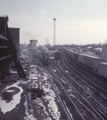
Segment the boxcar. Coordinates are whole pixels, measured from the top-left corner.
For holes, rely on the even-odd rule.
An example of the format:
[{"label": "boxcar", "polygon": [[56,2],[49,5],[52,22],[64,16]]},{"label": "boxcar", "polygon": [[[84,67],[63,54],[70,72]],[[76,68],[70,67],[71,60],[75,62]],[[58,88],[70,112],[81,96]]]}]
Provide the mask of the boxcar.
[{"label": "boxcar", "polygon": [[74,58],[74,51],[66,48],[65,49],[69,56],[72,56],[70,57]]},{"label": "boxcar", "polygon": [[85,54],[80,54],[79,52],[78,61],[83,64],[84,64],[85,60]]},{"label": "boxcar", "polygon": [[59,60],[60,58],[60,51],[56,51],[55,54],[55,60]]},{"label": "boxcar", "polygon": [[74,52],[74,58],[77,62],[78,60],[78,53]]},{"label": "boxcar", "polygon": [[100,62],[100,65],[98,69],[98,74],[99,74],[107,78],[107,62]]},{"label": "boxcar", "polygon": [[94,68],[95,70],[98,69],[99,65],[99,62],[102,62],[104,60],[101,58],[87,55],[86,54],[84,64],[90,67],[90,68]]},{"label": "boxcar", "polygon": [[71,57],[74,58],[74,53],[76,53],[72,50],[70,50],[71,54]]}]

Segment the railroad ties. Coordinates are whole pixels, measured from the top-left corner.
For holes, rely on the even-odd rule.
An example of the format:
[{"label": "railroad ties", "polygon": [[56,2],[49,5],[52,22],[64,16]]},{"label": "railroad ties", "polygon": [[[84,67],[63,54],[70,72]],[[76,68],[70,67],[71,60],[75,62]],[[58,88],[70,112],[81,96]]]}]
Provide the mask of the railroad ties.
[{"label": "railroad ties", "polygon": [[66,55],[62,49],[61,59],[58,61],[51,61],[50,64],[49,70],[47,69],[50,74],[52,75],[53,79],[52,83],[53,83],[54,88],[58,96],[58,98],[63,107],[63,109],[68,117],[69,120],[91,120],[106,120],[107,118],[107,107],[106,109],[107,103],[107,89],[106,84],[104,84],[101,80],[90,74],[90,72],[82,67],[82,65],[76,64],[78,63]]}]

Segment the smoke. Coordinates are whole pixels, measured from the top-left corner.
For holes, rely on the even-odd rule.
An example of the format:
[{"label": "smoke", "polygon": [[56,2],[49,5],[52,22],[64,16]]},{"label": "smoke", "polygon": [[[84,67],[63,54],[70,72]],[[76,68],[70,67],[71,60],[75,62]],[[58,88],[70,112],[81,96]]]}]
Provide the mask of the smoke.
[{"label": "smoke", "polygon": [[48,48],[45,46],[39,46],[38,49],[43,53],[48,53]]}]

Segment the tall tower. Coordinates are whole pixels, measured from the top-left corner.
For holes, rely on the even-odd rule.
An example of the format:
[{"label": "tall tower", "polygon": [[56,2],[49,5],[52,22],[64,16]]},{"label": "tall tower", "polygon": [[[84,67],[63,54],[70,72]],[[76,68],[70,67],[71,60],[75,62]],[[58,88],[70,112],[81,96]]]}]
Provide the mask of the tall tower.
[{"label": "tall tower", "polygon": [[55,24],[56,18],[53,18],[54,24],[54,29],[53,40],[53,45],[55,45]]}]

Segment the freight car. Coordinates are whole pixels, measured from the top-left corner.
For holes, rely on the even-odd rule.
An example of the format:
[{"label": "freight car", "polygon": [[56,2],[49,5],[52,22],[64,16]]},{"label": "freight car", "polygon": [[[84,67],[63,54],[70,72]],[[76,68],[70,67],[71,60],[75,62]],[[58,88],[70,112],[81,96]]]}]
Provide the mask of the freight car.
[{"label": "freight car", "polygon": [[84,64],[89,67],[95,70],[96,71],[98,71],[99,65],[99,63],[103,61],[103,59],[98,57],[91,56],[87,55],[85,55],[85,59]]},{"label": "freight car", "polygon": [[82,64],[86,63],[85,62],[85,54],[79,54],[78,59],[78,61]]},{"label": "freight car", "polygon": [[77,61],[78,61],[78,58],[79,54],[75,52],[74,53],[74,60]]},{"label": "freight car", "polygon": [[59,60],[60,58],[60,51],[56,51],[55,54],[55,60]]},{"label": "freight car", "polygon": [[74,53],[76,53],[72,50],[65,48],[66,53],[73,58],[74,58]]},{"label": "freight car", "polygon": [[49,54],[47,53],[42,53],[42,57],[41,61],[43,64],[44,65],[48,65],[49,63]]},{"label": "freight car", "polygon": [[100,74],[100,75],[105,77],[106,79],[107,77],[107,62],[100,62],[100,65],[98,70],[98,74]]},{"label": "freight car", "polygon": [[82,64],[86,65],[88,68],[91,68],[95,70],[96,71],[97,71],[99,67],[99,63],[103,61],[103,59],[98,57],[92,56],[86,55],[88,54],[77,53],[72,50],[70,50],[66,48],[64,48],[67,54],[68,52],[69,56],[70,56],[75,60],[81,63]]}]

